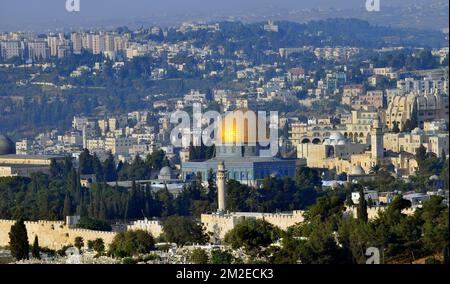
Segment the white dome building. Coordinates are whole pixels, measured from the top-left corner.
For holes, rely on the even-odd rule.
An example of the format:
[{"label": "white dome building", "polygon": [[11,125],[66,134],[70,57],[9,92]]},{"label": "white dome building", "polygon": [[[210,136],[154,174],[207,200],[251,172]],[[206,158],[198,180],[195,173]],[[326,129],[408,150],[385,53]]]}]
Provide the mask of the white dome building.
[{"label": "white dome building", "polygon": [[171,168],[167,166],[164,166],[160,171],[158,177],[159,180],[163,180],[166,181],[174,179],[174,176]]},{"label": "white dome building", "polygon": [[348,142],[346,138],[339,132],[332,132],[329,138],[325,139],[323,143],[325,145],[344,145],[348,144]]}]

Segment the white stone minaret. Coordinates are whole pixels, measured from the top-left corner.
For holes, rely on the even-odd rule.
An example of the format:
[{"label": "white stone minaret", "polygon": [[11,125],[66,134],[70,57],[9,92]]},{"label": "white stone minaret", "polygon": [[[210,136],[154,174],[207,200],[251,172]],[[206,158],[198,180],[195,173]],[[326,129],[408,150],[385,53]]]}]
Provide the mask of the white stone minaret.
[{"label": "white stone minaret", "polygon": [[87,149],[87,128],[86,124],[84,125],[83,126],[82,133],[83,145],[83,149]]},{"label": "white stone minaret", "polygon": [[383,134],[382,126],[380,120],[379,116],[378,118],[374,120],[371,131],[371,156],[374,161],[378,164],[384,156]]},{"label": "white stone minaret", "polygon": [[225,181],[225,169],[224,162],[222,161],[220,162],[219,162],[216,176],[217,182],[216,180],[217,185],[218,195],[218,213],[222,214],[226,212],[226,202]]}]

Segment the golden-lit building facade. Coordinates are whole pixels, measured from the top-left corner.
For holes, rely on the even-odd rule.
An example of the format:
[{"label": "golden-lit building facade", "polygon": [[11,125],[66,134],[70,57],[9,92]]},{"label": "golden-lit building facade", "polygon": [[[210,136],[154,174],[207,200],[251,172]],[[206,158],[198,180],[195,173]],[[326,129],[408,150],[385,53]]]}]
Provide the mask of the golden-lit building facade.
[{"label": "golden-lit building facade", "polygon": [[417,149],[422,145],[426,148],[428,152],[434,153],[437,157],[441,157],[443,152],[447,155],[449,154],[449,133],[430,133],[417,128],[410,133],[384,133],[384,148],[391,151],[396,152],[407,152],[415,155]]}]

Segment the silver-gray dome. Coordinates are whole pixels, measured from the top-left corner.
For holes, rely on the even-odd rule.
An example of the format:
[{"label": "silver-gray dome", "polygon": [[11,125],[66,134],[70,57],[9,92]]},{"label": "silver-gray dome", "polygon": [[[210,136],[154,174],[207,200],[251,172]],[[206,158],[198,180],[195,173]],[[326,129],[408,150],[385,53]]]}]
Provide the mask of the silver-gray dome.
[{"label": "silver-gray dome", "polygon": [[172,171],[170,167],[166,166],[161,169],[159,174],[161,175],[170,176],[172,173]]},{"label": "silver-gray dome", "polygon": [[159,174],[158,177],[159,180],[171,180],[173,177],[173,173],[171,168],[167,166],[166,166],[161,169]]},{"label": "silver-gray dome", "polygon": [[352,175],[365,175],[365,171],[364,170],[361,166],[362,165],[358,165],[354,167],[352,173]]}]

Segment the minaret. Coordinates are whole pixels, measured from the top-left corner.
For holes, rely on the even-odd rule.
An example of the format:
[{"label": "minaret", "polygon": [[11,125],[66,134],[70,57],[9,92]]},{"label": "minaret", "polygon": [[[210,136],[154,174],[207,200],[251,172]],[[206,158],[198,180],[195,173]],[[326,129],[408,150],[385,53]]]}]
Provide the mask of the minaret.
[{"label": "minaret", "polygon": [[384,156],[383,134],[381,123],[379,117],[377,117],[374,121],[372,126],[371,133],[371,156],[374,161],[378,164],[380,161]]},{"label": "minaret", "polygon": [[216,180],[217,185],[218,195],[218,213],[222,214],[226,212],[226,202],[225,181],[225,169],[224,162],[222,161],[220,162],[219,162],[216,176],[217,182]]},{"label": "minaret", "polygon": [[83,149],[87,149],[87,128],[86,124],[84,125],[83,126],[82,132],[83,144]]}]

